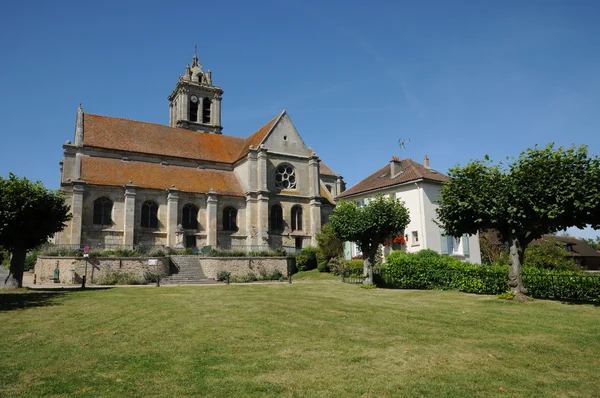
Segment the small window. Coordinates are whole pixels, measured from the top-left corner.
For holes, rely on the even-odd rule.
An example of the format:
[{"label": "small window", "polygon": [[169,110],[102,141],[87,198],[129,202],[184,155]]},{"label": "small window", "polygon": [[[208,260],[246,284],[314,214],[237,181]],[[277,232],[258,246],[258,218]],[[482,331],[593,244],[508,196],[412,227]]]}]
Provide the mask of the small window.
[{"label": "small window", "polygon": [[237,224],[236,220],[237,216],[237,210],[234,208],[229,206],[224,209],[223,214],[223,230],[226,231],[237,231]]},{"label": "small window", "polygon": [[418,231],[412,231],[412,245],[419,245],[419,238]]},{"label": "small window", "polygon": [[331,193],[333,188],[332,187],[331,185],[327,184],[326,185],[327,190]]},{"label": "small window", "polygon": [[102,197],[94,200],[93,217],[93,224],[97,225],[108,226],[112,226],[112,218],[111,216],[113,204],[112,200],[107,197]]},{"label": "small window", "polygon": [[573,245],[571,244],[567,244],[566,247],[567,252],[573,252]]},{"label": "small window", "polygon": [[276,204],[272,206],[270,214],[270,226],[272,231],[282,231],[283,229],[283,213],[281,205],[277,204]]},{"label": "small window", "polygon": [[150,200],[142,203],[142,215],[141,226],[147,228],[158,228],[158,216],[157,218],[158,210],[158,204],[155,202]]},{"label": "small window", "polygon": [[279,165],[276,170],[275,180],[275,184],[277,188],[290,189],[295,189],[297,185],[296,184],[296,180],[295,171],[293,167],[289,165]]},{"label": "small window", "polygon": [[211,100],[207,98],[204,98],[203,103],[202,122],[205,123],[210,123],[211,121]]},{"label": "small window", "polygon": [[199,210],[196,205],[189,203],[191,204],[187,204],[183,207],[182,218],[182,227],[185,229],[198,229],[198,214]]},{"label": "small window", "polygon": [[302,222],[302,218],[303,214],[302,207],[298,206],[294,206],[292,209],[291,214],[291,225],[292,231],[301,231],[303,228]]}]

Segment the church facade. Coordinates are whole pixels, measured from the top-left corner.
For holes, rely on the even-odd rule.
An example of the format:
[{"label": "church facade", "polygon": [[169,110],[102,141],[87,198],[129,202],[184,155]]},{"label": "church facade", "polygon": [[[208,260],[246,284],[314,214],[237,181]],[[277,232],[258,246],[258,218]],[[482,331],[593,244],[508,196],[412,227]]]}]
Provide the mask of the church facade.
[{"label": "church facade", "polygon": [[204,71],[195,55],[169,97],[170,122],[168,126],[90,114],[78,109],[74,142],[63,145],[64,155],[61,165],[61,189],[66,195],[73,217],[64,230],[56,236],[56,244],[93,245],[162,245],[170,247],[201,247],[209,245],[224,248],[249,246],[298,248],[316,244],[315,235],[333,212],[334,199],[344,191],[345,184],[341,176],[328,168],[311,149],[306,146],[285,110],[248,137],[222,135],[221,114],[222,88],[213,85],[211,71]]}]

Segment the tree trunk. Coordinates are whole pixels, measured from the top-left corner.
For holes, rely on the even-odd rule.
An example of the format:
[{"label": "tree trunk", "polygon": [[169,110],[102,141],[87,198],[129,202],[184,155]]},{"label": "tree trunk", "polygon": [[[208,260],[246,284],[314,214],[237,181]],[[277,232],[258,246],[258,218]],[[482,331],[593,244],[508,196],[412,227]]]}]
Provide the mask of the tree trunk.
[{"label": "tree trunk", "polygon": [[374,285],[373,270],[373,266],[375,261],[375,257],[377,250],[372,250],[367,252],[363,251],[364,259],[363,264],[364,262],[364,279],[363,284],[368,285]]},{"label": "tree trunk", "polygon": [[524,248],[518,238],[510,237],[509,244],[509,286],[511,290],[515,295],[515,300],[520,301],[528,300],[527,293],[528,293],[524,286],[522,278],[522,266],[524,255]]},{"label": "tree trunk", "polygon": [[26,249],[15,249],[12,253],[9,275],[4,282],[4,288],[21,288],[23,279],[24,266],[26,255]]}]

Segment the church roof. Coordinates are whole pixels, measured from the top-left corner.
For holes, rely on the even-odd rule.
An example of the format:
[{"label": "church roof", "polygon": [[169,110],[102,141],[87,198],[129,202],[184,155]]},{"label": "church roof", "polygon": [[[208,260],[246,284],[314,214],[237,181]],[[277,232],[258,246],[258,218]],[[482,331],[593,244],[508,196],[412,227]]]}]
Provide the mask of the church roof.
[{"label": "church roof", "polygon": [[178,189],[185,192],[207,192],[212,189],[221,195],[244,196],[244,192],[233,171],[227,171],[211,169],[203,169],[159,164],[146,162],[126,161],[115,159],[96,157],[82,156],[81,178],[89,184],[116,186],[124,186],[131,181],[136,187],[166,190],[173,185]]},{"label": "church roof", "polygon": [[338,175],[334,172],[321,160],[320,163],[320,174],[323,175],[334,176],[334,177]]},{"label": "church roof", "polygon": [[448,177],[434,170],[425,168],[422,164],[417,163],[410,159],[402,159],[401,164],[403,172],[391,179],[390,165],[389,163],[385,166],[353,186],[338,196],[341,198],[348,197],[357,194],[397,185],[419,180],[426,180],[439,183],[448,181]]}]

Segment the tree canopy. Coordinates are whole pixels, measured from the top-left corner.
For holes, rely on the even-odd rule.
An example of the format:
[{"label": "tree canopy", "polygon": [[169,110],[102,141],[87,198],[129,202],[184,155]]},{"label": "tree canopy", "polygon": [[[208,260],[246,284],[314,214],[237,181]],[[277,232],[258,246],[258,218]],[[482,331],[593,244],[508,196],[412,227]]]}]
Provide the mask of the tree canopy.
[{"label": "tree canopy", "polygon": [[409,212],[402,201],[389,197],[378,195],[370,200],[362,207],[358,207],[354,201],[342,201],[336,206],[330,220],[334,233],[342,240],[356,243],[360,247],[364,257],[364,268],[365,284],[373,284],[373,265],[379,245],[392,236],[404,233],[404,229],[410,221]]},{"label": "tree canopy", "polygon": [[46,189],[41,182],[32,182],[25,178],[17,178],[12,172],[7,179],[0,177],[0,245],[12,253],[11,267],[9,276],[5,283],[12,287],[21,287],[25,257],[26,251],[45,243],[55,233],[63,230],[65,222],[70,219],[69,208],[60,192],[51,191]]},{"label": "tree canopy", "polygon": [[465,167],[458,166],[449,170],[450,181],[442,186],[440,206],[437,211],[440,224],[448,235],[459,236],[492,229],[498,231],[500,238],[509,248],[510,275],[509,284],[513,293],[521,295],[526,293],[522,283],[521,273],[524,251],[529,243],[545,234],[554,233],[572,226],[582,228],[589,225],[595,228],[600,228],[600,159],[596,156],[589,156],[587,146],[563,148],[550,144],[544,147],[529,148],[507,166],[502,163],[493,164],[487,155],[483,160],[470,161]]}]

